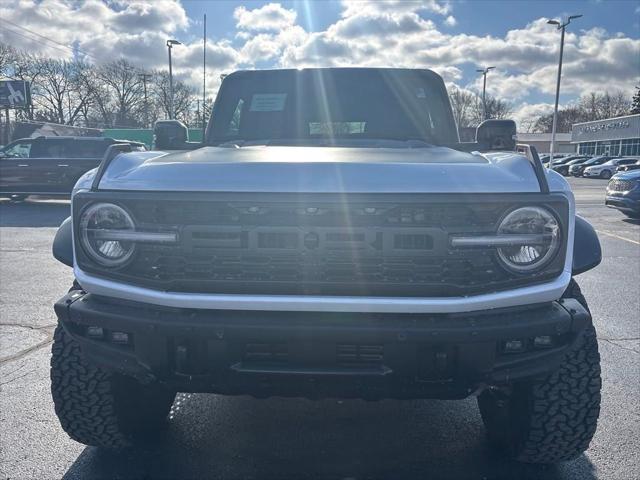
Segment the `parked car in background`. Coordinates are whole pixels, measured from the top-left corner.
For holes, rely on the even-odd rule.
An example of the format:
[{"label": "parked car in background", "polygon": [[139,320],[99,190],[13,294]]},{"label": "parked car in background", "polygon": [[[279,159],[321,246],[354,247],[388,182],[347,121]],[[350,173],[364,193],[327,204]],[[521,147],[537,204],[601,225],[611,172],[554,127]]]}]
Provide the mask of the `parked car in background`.
[{"label": "parked car in background", "polygon": [[[550,159],[550,154],[544,154],[540,156],[540,159],[543,164],[548,164]],[[553,159],[556,160],[564,158],[572,155],[574,154],[561,153],[563,154],[554,154]]]},{"label": "parked car in background", "polygon": [[606,206],[617,209],[626,215],[632,218],[640,218],[640,170],[616,174],[609,182],[607,186],[605,201]]},{"label": "parked car in background", "polygon": [[629,164],[625,165],[621,165],[617,167],[616,171],[617,173],[631,171],[640,169],[640,158],[636,158],[636,163]]},{"label": "parked car in background", "polygon": [[562,165],[574,159],[578,158],[578,155],[571,154],[573,155],[567,155],[557,159],[554,158],[554,160],[550,162],[551,167],[552,166],[557,165]]},{"label": "parked car in background", "polygon": [[571,156],[568,160],[556,165],[552,165],[551,169],[559,173],[564,176],[568,176],[569,172],[569,169],[571,165],[583,163],[591,158],[590,156],[579,156],[575,157]]},{"label": "parked car in background", "polygon": [[582,176],[583,172],[586,167],[596,165],[600,165],[606,162],[615,157],[611,156],[606,156],[597,156],[590,159],[582,163],[569,166],[569,175],[578,177]]},{"label": "parked car in background", "polygon": [[108,147],[115,143],[127,143],[133,146],[134,150],[146,150],[143,143],[124,141],[101,137],[43,137],[19,139],[9,144],[0,150],[0,196],[8,196],[15,200],[22,200],[31,194],[48,195],[69,195],[76,181],[87,171],[97,167]]},{"label": "parked car in background", "polygon": [[583,176],[586,177],[596,177],[604,179],[610,179],[614,174],[618,166],[632,164],[636,162],[635,158],[618,157],[607,161],[600,165],[589,166],[584,169]]}]

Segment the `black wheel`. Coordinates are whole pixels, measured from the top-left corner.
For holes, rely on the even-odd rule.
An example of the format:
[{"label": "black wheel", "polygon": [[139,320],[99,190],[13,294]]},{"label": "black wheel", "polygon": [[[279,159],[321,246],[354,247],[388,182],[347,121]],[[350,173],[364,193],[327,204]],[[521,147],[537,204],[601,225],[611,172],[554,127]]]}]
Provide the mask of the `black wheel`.
[{"label": "black wheel", "polygon": [[132,378],[111,373],[90,364],[84,359],[79,346],[59,324],[55,331],[52,350],[51,369],[52,394],[55,410],[62,427],[72,439],[84,444],[112,449],[120,449],[149,438],[151,433],[157,432],[165,423],[176,393],[171,392],[157,385],[141,385]]},{"label": "black wheel", "polygon": [[[561,367],[543,380],[514,383],[509,390],[489,389],[478,397],[479,408],[491,443],[510,457],[520,462],[546,464],[574,459],[587,449],[596,430],[601,398],[600,360],[595,330],[592,325],[585,329],[567,354]],[[576,299],[588,309],[586,302],[577,284],[572,280],[564,296]]]},{"label": "black wheel", "polygon": [[610,179],[612,175],[612,172],[609,170],[604,169],[600,174],[600,178],[605,179]]}]

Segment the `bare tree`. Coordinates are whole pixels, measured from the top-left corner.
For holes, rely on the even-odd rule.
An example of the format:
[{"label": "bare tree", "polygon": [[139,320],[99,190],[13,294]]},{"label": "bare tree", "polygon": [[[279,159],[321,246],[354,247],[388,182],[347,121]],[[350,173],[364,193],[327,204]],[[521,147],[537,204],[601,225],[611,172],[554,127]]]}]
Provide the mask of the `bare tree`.
[{"label": "bare tree", "polygon": [[[454,116],[459,129],[464,128],[475,127],[481,123],[484,115],[481,97],[477,93],[459,89],[453,89],[450,94],[450,99]],[[513,107],[510,103],[496,97],[486,95],[486,114],[488,119],[501,119],[508,118],[513,112]]]},{"label": "bare tree", "polygon": [[449,95],[454,117],[458,128],[466,128],[476,125],[471,125],[473,114],[477,100],[477,95],[468,91],[456,88],[451,91]]},{"label": "bare tree", "polygon": [[[155,105],[153,119],[154,121],[160,118],[169,118],[170,93],[168,72],[164,71],[155,71],[153,74],[152,97]],[[191,123],[191,117],[193,113],[193,107],[196,90],[180,81],[174,81],[174,112],[175,118],[182,121],[187,124]]]},{"label": "bare tree", "polygon": [[[605,119],[628,114],[631,108],[631,101],[623,92],[617,92],[611,93],[607,92],[601,93],[592,92],[582,96],[575,105],[570,105],[558,111],[558,132],[570,132],[573,124],[578,123]],[[540,117],[536,122],[534,128],[536,132],[548,133],[552,131],[553,114],[548,114]]]},{"label": "bare tree", "polygon": [[581,97],[578,103],[578,107],[586,117],[596,119],[611,118],[628,114],[631,102],[623,92],[616,92],[612,94],[607,91],[603,93],[592,92]]},{"label": "bare tree", "polygon": [[79,63],[62,60],[46,59],[40,59],[36,61],[38,66],[38,82],[32,86],[32,94],[33,100],[41,109],[38,116],[42,119],[59,123],[73,125],[87,100],[87,96],[81,94],[81,86],[78,80],[78,72],[86,67]]},{"label": "bare tree", "polygon": [[4,43],[0,42],[0,77],[12,77],[13,73],[12,71],[18,55],[16,49],[11,46]]},{"label": "bare tree", "polygon": [[97,71],[97,78],[106,88],[109,93],[109,97],[111,101],[111,106],[114,116],[114,123],[118,126],[136,126],[140,124],[140,120],[139,116],[143,109],[144,100],[143,91],[143,86],[139,76],[140,71],[125,59],[119,59],[100,66]]},{"label": "bare tree", "polygon": [[640,86],[636,86],[636,91],[632,99],[632,105],[631,107],[630,114],[640,114]]}]

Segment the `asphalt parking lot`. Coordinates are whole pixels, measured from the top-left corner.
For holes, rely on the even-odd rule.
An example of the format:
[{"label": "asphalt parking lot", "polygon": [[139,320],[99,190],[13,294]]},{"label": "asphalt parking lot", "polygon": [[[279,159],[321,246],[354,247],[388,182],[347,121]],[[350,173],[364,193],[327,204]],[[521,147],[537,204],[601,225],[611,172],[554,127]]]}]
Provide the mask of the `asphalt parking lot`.
[{"label": "asphalt parking lot", "polygon": [[456,402],[444,401],[379,402],[285,399],[256,400],[248,397],[223,397],[212,395],[179,395],[173,407],[168,433],[144,448],[119,454],[106,453],[71,441],[57,424],[49,391],[49,365],[51,337],[56,320],[51,304],[71,286],[73,272],[53,259],[49,250],[57,226],[68,214],[69,202],[34,200],[16,204],[0,203],[0,477],[13,479],[174,478],[329,478],[546,479],[636,479],[640,470],[640,233],[640,224],[603,205],[605,181],[594,179],[571,179],[580,213],[597,228],[605,255],[601,266],[578,277],[593,314],[598,333],[604,382],[602,410],[598,430],[590,449],[575,461],[547,469],[508,463],[490,453],[474,398]]}]

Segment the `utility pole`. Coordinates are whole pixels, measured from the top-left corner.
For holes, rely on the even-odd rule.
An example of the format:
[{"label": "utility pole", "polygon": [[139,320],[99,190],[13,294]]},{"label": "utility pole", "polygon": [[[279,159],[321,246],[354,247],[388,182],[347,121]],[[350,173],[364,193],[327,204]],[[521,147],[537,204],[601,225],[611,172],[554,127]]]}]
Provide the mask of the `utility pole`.
[{"label": "utility pole", "polygon": [[167,49],[168,47],[169,70],[169,85],[170,89],[169,102],[169,119],[174,119],[174,98],[173,85],[172,62],[172,49],[173,45],[180,45],[181,43],[176,40],[170,39],[166,41]]},{"label": "utility pole", "polygon": [[147,89],[147,82],[153,75],[146,73],[141,73],[137,76],[142,80],[143,84],[144,96],[145,123],[145,128],[149,128],[148,102]]},{"label": "utility pole", "polygon": [[493,66],[485,68],[476,70],[477,72],[482,73],[483,77],[483,87],[482,96],[483,112],[482,119],[485,120],[487,119],[486,98],[486,91],[487,73],[496,67]]},{"label": "utility pole", "polygon": [[561,78],[565,32],[566,27],[571,23],[571,20],[582,17],[582,15],[569,16],[566,21],[561,23],[560,21],[554,20],[548,20],[547,24],[556,25],[558,30],[561,30],[561,36],[557,80],[553,118],[551,142],[550,147],[550,156],[549,167],[552,163],[555,149],[555,142],[557,127],[558,108],[559,100]]},{"label": "utility pole", "polygon": [[205,122],[205,116],[206,94],[206,53],[207,43],[206,30],[207,25],[206,14],[204,14],[203,27],[203,88],[202,95],[203,93],[202,104],[202,138],[204,143],[205,131],[206,127]]}]

